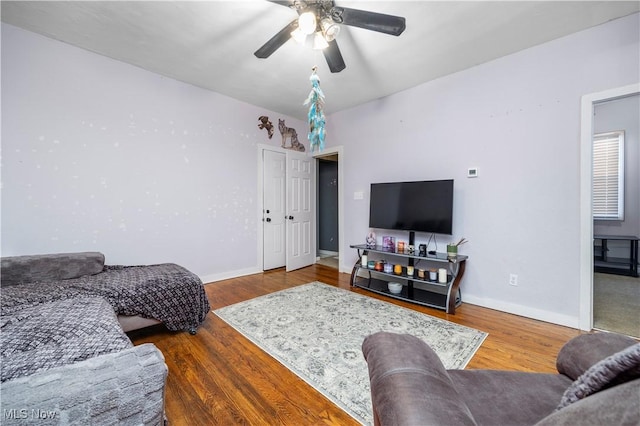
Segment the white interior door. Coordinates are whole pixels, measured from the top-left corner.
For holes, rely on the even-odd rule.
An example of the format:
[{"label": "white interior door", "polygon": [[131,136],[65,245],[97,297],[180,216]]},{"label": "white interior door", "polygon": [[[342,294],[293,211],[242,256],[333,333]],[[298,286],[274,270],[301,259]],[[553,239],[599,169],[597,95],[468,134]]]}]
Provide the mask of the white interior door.
[{"label": "white interior door", "polygon": [[286,266],[286,222],[285,217],[286,199],[285,195],[286,181],[286,158],[285,153],[263,150],[263,210],[262,214],[263,226],[263,269],[267,270]]},{"label": "white interior door", "polygon": [[286,208],[287,214],[286,226],[287,230],[286,267],[287,271],[298,269],[315,263],[315,202],[316,198],[314,181],[315,171],[315,159],[304,154],[288,150],[286,154],[287,162],[287,174],[286,178],[287,184],[287,204]]}]

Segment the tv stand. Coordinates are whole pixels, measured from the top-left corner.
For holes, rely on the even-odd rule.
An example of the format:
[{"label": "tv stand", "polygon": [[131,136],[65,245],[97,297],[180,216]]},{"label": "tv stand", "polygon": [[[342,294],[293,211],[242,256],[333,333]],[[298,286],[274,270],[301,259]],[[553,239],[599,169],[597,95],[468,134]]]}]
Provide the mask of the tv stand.
[{"label": "tv stand", "polygon": [[[381,246],[370,246],[364,244],[349,246],[358,250],[358,260],[352,269],[350,285],[380,294],[422,305],[444,310],[448,313],[455,314],[455,310],[461,303],[460,283],[465,270],[467,256],[459,255],[453,258],[449,258],[446,253],[427,254],[426,256],[420,256],[415,253],[389,251]],[[395,259],[392,263],[403,264],[402,274],[388,273],[377,271],[361,264],[363,255],[375,255],[376,259],[367,260],[380,260]],[[447,269],[447,283],[441,283],[429,280],[427,275],[425,279],[418,278],[418,265],[424,261],[424,268],[420,265],[420,269],[428,269],[429,266]],[[388,282],[398,282],[403,283],[402,291],[398,294],[392,294],[388,289]],[[406,275],[407,265],[415,268],[413,276]],[[414,245],[414,236],[412,231],[409,240],[409,245]],[[360,276],[362,272],[365,276]]]}]

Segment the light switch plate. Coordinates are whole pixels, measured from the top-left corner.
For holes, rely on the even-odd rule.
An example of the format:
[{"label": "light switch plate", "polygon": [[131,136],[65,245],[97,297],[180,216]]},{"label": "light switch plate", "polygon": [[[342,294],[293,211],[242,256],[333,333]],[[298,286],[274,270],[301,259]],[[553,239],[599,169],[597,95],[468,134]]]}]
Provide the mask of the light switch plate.
[{"label": "light switch plate", "polygon": [[477,167],[473,167],[468,169],[467,177],[469,178],[473,178],[478,177],[478,169]]}]

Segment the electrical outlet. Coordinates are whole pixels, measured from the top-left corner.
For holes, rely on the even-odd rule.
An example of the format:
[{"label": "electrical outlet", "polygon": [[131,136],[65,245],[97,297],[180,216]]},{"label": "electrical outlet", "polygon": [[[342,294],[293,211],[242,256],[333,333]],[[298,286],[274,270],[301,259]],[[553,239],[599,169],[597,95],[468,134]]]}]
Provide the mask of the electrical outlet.
[{"label": "electrical outlet", "polygon": [[510,274],[509,277],[509,285],[516,286],[518,286],[518,275],[516,274]]}]

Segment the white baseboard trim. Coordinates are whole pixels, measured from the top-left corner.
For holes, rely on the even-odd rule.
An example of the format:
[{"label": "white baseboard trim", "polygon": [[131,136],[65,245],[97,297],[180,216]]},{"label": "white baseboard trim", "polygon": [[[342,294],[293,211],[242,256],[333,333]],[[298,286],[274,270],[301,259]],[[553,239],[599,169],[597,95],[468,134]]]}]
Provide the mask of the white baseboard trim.
[{"label": "white baseboard trim", "polygon": [[341,265],[339,265],[339,272],[343,273],[348,274],[350,275],[352,272],[352,268],[347,268]]},{"label": "white baseboard trim", "polygon": [[492,299],[481,298],[463,293],[463,303],[467,303],[496,310],[516,315],[555,324],[572,328],[579,329],[579,318],[542,310]]},{"label": "white baseboard trim", "polygon": [[229,271],[217,274],[212,274],[204,276],[200,276],[201,281],[205,284],[228,279],[235,278],[243,276],[261,273],[264,272],[256,267],[250,267],[252,268],[240,269],[242,270]]},{"label": "white baseboard trim", "polygon": [[[476,297],[472,295],[463,294],[463,303],[467,303],[512,314],[577,329],[580,329],[579,322],[579,318],[524,306],[496,300]],[[262,273],[263,271],[255,267],[240,270],[230,271],[217,274],[212,274],[200,277],[203,283],[207,284],[228,279],[255,274]],[[350,274],[352,269],[340,267],[339,272]]]}]

